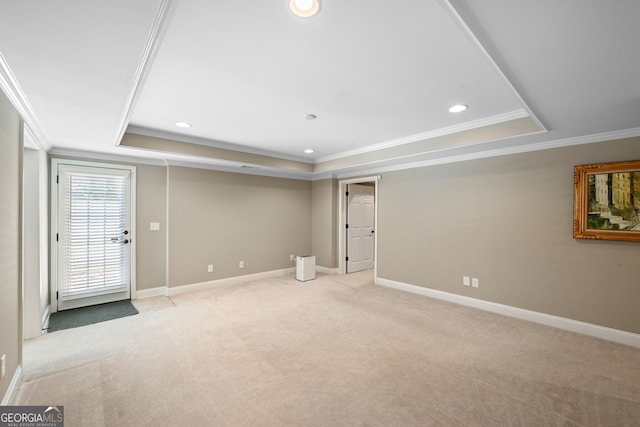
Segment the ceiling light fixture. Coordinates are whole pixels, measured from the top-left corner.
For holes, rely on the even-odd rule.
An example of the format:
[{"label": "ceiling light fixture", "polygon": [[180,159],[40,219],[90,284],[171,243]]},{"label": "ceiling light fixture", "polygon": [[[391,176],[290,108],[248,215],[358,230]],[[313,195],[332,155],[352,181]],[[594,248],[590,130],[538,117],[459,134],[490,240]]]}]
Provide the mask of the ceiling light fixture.
[{"label": "ceiling light fixture", "polygon": [[467,105],[457,104],[449,108],[449,112],[454,113],[465,111],[468,107]]},{"label": "ceiling light fixture", "polygon": [[291,12],[295,15],[299,17],[306,18],[312,17],[318,13],[320,7],[319,0],[290,0],[289,5]]},{"label": "ceiling light fixture", "polygon": [[317,118],[318,117],[314,114],[307,114],[303,117],[307,120],[313,120]]},{"label": "ceiling light fixture", "polygon": [[306,149],[303,151],[307,154],[311,154],[314,153],[314,150],[309,148],[307,149]]},{"label": "ceiling light fixture", "polygon": [[182,128],[189,128],[193,125],[189,124],[191,123],[185,122],[180,121],[175,123],[176,126]]}]

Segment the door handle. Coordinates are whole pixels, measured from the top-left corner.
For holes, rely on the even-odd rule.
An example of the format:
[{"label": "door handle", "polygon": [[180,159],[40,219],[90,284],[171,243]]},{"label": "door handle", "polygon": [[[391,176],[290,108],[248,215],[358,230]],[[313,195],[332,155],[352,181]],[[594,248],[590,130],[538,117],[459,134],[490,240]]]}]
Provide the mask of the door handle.
[{"label": "door handle", "polygon": [[[120,240],[123,238],[121,237],[112,237],[111,240],[113,242],[127,244],[131,241],[128,239]],[[125,236],[129,234],[128,230],[124,230],[123,233]]]}]

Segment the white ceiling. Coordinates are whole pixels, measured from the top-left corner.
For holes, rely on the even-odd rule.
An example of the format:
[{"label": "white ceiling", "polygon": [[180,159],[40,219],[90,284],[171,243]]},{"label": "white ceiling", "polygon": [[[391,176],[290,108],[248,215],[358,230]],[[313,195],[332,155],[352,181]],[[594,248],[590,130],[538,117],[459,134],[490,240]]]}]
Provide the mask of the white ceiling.
[{"label": "white ceiling", "polygon": [[[589,139],[589,135],[604,134],[609,138],[640,135],[640,24],[640,4],[637,0],[493,1],[449,0],[351,1],[321,0],[320,14],[306,20],[290,14],[287,0],[252,1],[172,0],[103,1],[66,0],[34,3],[0,0],[0,85],[12,98],[41,144],[53,152],[82,152],[165,160],[182,163],[230,165],[229,159],[119,146],[124,131],[314,164],[467,131],[528,116],[538,127],[538,131],[437,150],[423,144],[420,152],[396,162],[526,147],[560,140]],[[469,110],[455,115],[447,111],[454,103],[469,104]],[[351,170],[366,166],[365,158],[351,163]],[[175,121],[191,122],[191,129],[176,128]],[[316,120],[305,120],[305,114],[318,115]],[[314,148],[315,154],[304,154],[305,148]]]}]

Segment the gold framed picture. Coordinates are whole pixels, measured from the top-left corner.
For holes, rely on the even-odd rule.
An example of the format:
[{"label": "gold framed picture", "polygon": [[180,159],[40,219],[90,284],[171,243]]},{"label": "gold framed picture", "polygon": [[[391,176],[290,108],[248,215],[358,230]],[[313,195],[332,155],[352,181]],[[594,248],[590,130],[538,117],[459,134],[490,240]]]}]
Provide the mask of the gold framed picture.
[{"label": "gold framed picture", "polygon": [[631,241],[640,241],[640,160],[576,166],[574,172],[574,238]]}]

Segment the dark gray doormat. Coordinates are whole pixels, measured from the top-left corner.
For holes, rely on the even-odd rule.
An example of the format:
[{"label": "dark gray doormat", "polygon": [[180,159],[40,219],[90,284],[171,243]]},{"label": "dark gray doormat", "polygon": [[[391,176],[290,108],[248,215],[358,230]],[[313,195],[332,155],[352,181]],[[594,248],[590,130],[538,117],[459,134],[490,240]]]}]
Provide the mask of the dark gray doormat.
[{"label": "dark gray doormat", "polygon": [[52,332],[67,329],[88,325],[114,319],[138,314],[137,310],[133,305],[130,300],[123,300],[99,305],[74,309],[53,313],[50,315],[48,332]]}]

